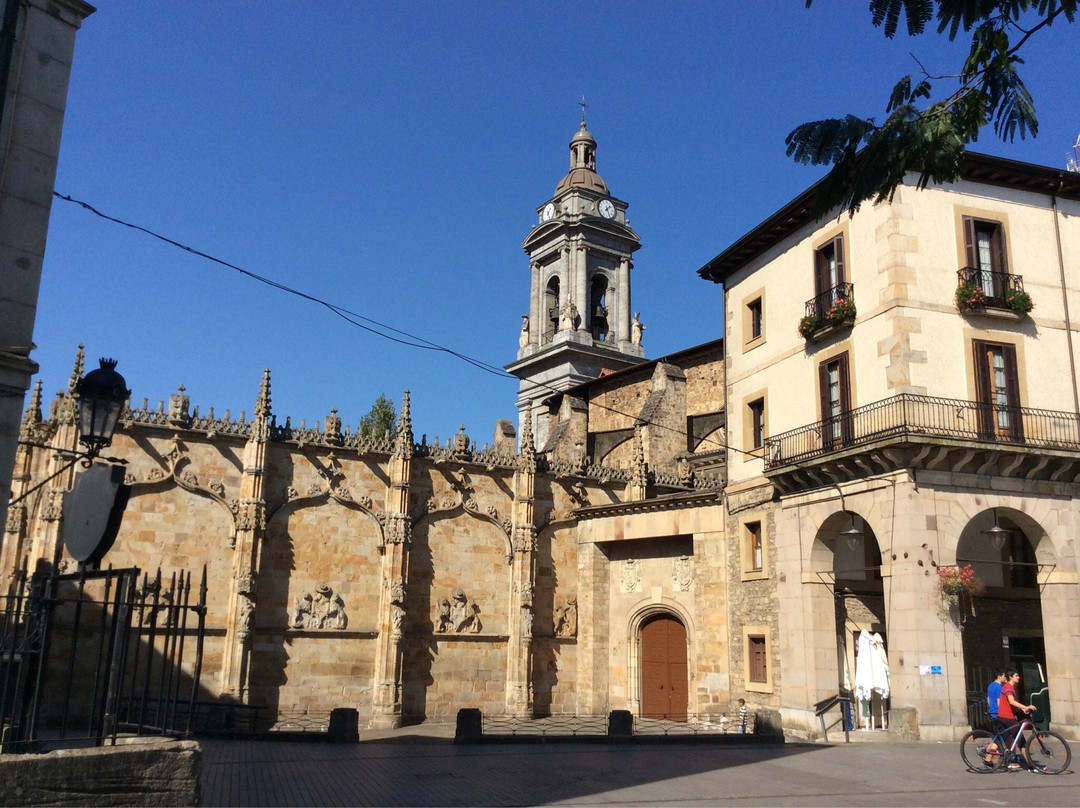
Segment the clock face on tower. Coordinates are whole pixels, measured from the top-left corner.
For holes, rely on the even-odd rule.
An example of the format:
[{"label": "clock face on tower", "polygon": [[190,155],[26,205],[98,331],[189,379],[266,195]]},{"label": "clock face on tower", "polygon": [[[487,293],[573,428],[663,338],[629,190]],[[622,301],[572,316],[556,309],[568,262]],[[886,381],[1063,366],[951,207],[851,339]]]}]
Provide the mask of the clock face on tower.
[{"label": "clock face on tower", "polygon": [[543,208],[542,214],[542,218],[545,222],[550,220],[554,217],[555,213],[555,205],[550,202]]},{"label": "clock face on tower", "polygon": [[616,211],[611,199],[602,199],[598,204],[598,210],[601,216],[608,219],[612,219],[615,215]]}]

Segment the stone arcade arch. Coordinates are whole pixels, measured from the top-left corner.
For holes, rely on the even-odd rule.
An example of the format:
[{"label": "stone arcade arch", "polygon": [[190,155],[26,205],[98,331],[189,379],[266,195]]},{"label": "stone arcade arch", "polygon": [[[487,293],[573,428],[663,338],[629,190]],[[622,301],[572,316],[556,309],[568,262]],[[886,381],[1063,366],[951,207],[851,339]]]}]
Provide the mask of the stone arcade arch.
[{"label": "stone arcade arch", "polygon": [[[882,560],[878,538],[867,521],[853,511],[836,511],[824,521],[816,534],[811,552],[811,566],[821,585],[813,595],[812,609],[817,643],[814,657],[818,682],[834,681],[837,690],[855,691],[859,633],[863,631],[880,636],[887,649],[886,602],[881,568]],[[878,729],[887,728],[888,702],[875,695],[858,706],[857,726]],[[862,533],[861,538],[846,534],[853,526]]]},{"label": "stone arcade arch", "polygon": [[[1054,548],[1041,525],[1029,515],[1011,508],[999,507],[979,512],[965,525],[957,542],[956,565],[971,565],[984,588],[973,596],[961,595],[946,602],[950,617],[961,627],[965,677],[970,721],[977,724],[985,721],[985,696],[987,684],[1000,667],[1015,668],[1022,673],[1023,696],[1028,697],[1041,686],[1047,674],[1046,640],[1043,619],[1044,605],[1040,587],[1056,564]],[[1001,547],[995,546],[987,532],[996,522],[1005,531],[1001,536]]]}]

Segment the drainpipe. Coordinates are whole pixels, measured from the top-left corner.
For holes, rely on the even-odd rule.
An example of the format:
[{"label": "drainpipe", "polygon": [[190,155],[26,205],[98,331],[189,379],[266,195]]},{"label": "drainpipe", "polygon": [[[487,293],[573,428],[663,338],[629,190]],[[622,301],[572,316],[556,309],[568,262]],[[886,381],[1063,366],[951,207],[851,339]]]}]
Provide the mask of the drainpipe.
[{"label": "drainpipe", "polygon": [[1057,202],[1057,198],[1064,183],[1064,175],[1059,175],[1059,183],[1058,188],[1051,197],[1055,234],[1062,294],[1070,370],[1070,374],[1074,403],[1074,412],[1080,419],[1080,393],[1078,393],[1078,386],[1074,355],[1073,336],[1068,301],[1062,243],[1059,219],[1060,215]]}]

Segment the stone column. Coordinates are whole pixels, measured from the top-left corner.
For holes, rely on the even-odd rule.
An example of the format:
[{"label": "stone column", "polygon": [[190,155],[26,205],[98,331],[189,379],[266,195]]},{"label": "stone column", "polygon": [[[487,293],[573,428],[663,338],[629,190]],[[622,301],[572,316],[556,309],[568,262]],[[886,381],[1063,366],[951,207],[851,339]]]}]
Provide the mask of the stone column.
[{"label": "stone column", "polygon": [[514,480],[514,505],[512,531],[512,582],[509,621],[509,635],[505,709],[507,714],[522,718],[532,717],[532,648],[534,604],[535,555],[537,534],[534,518],[534,494],[536,467],[536,457],[530,416],[523,421],[521,443]]},{"label": "stone column", "polygon": [[401,723],[401,702],[400,693],[403,625],[405,621],[405,588],[407,584],[408,555],[411,527],[408,514],[408,506],[414,439],[411,424],[409,390],[404,392],[394,449],[388,468],[389,480],[385,501],[386,519],[381,573],[382,579],[373,683],[372,728],[396,728]]},{"label": "stone column", "polygon": [[575,239],[574,262],[574,301],[581,319],[580,328],[586,331],[589,319],[588,304],[588,255],[584,240],[579,237]]},{"label": "stone column", "polygon": [[615,302],[613,330],[617,344],[629,342],[631,338],[631,330],[630,326],[631,316],[630,272],[631,262],[629,258],[623,258],[619,264],[617,272],[617,294]]},{"label": "stone column", "polygon": [[270,370],[265,369],[255,409],[255,418],[244,453],[240,498],[236,502],[232,561],[233,567],[222,667],[222,693],[244,703],[249,701],[251,633],[254,616],[260,553],[265,530],[265,506],[264,491],[271,418],[270,403]]}]

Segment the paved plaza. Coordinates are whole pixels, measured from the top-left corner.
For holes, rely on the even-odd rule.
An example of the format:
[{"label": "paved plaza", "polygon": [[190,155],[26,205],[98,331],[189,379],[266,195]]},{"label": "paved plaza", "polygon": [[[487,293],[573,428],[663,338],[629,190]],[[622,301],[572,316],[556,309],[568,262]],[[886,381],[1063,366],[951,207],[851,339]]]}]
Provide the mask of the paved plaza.
[{"label": "paved plaza", "polygon": [[614,743],[602,742],[454,745],[444,732],[403,730],[348,745],[294,742],[215,740],[203,741],[202,804],[229,806],[524,806],[528,805],[655,806],[1070,806],[1080,805],[1080,779],[1074,770],[1055,777],[1024,772],[977,775],[966,771],[956,743],[885,743],[753,745],[698,743]]}]

